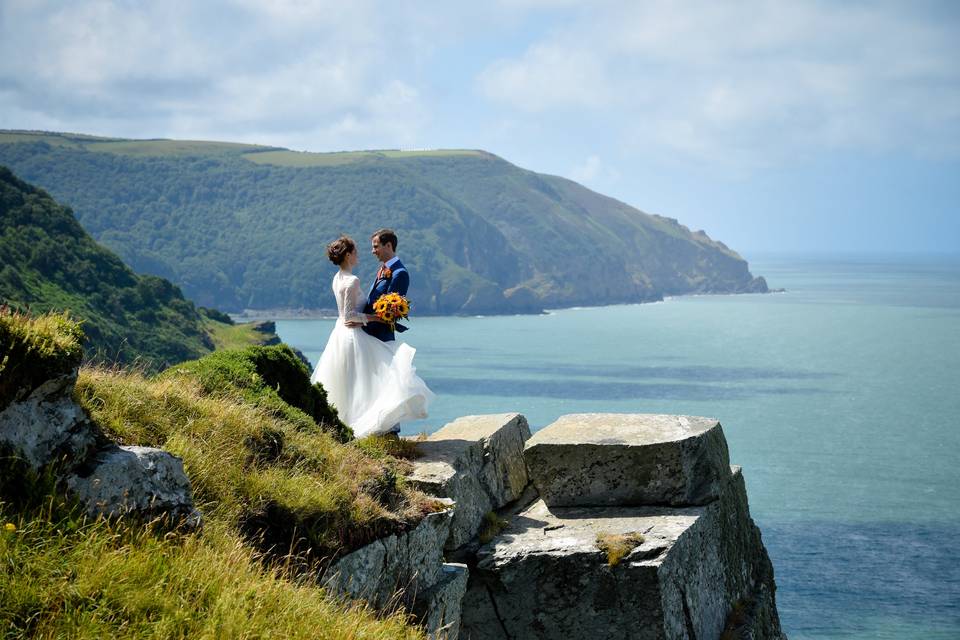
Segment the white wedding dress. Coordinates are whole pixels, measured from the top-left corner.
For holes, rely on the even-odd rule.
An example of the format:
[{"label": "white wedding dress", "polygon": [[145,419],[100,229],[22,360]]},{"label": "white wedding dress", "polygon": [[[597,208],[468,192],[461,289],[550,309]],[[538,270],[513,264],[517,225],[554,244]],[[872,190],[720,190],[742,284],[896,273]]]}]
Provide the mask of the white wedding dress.
[{"label": "white wedding dress", "polygon": [[352,428],[356,437],[389,432],[398,423],[425,418],[429,404],[435,396],[416,372],[413,362],[415,349],[404,343],[383,342],[363,331],[361,327],[347,327],[346,321],[366,322],[362,310],[365,304],[358,276],[338,270],[332,285],[338,307],[338,319],[310,381],[321,383],[327,393],[328,401],[335,406],[342,421]]}]

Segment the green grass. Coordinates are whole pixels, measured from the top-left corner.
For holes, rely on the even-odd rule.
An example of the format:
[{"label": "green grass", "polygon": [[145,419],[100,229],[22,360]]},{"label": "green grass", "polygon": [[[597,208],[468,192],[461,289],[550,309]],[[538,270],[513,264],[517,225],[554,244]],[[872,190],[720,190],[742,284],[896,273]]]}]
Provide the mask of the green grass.
[{"label": "green grass", "polygon": [[257,164],[266,164],[284,167],[316,167],[345,165],[376,157],[378,154],[371,152],[344,152],[322,153],[300,152],[285,150],[253,152],[243,154],[243,158]]},{"label": "green grass", "polygon": [[612,567],[617,565],[624,558],[635,548],[643,543],[645,537],[639,532],[631,532],[616,534],[602,532],[597,534],[596,541],[597,547],[607,555],[608,562],[608,566]]},{"label": "green grass", "polygon": [[120,155],[144,157],[153,156],[210,156],[226,154],[237,154],[272,148],[267,146],[253,144],[209,141],[179,140],[160,139],[132,140],[77,134],[34,131],[0,130],[0,144],[24,142],[43,142],[55,146],[81,148],[89,151],[111,153]]},{"label": "green grass", "polygon": [[264,334],[254,329],[255,323],[228,324],[208,318],[204,318],[203,326],[214,343],[216,350],[238,349],[253,345],[259,345],[264,339]]},{"label": "green grass", "polygon": [[80,148],[87,142],[108,140],[108,138],[100,138],[79,134],[71,134],[55,133],[35,131],[22,131],[0,130],[0,144],[4,143],[33,142],[44,142],[53,146],[64,147],[73,147]]},{"label": "green grass", "polygon": [[4,409],[20,389],[32,389],[51,378],[66,374],[79,364],[82,355],[83,334],[79,324],[66,313],[59,313],[32,317],[0,305],[0,409]]},{"label": "green grass", "polygon": [[399,438],[391,436],[371,435],[357,440],[353,443],[368,455],[376,459],[382,459],[388,457],[410,460],[418,458],[421,454],[419,450],[418,444],[426,439],[427,435],[425,433],[413,438]]},{"label": "green grass", "polygon": [[179,156],[200,156],[243,153],[261,149],[266,149],[270,147],[239,143],[157,139],[159,140],[132,140],[97,142],[93,142],[83,145],[88,151],[101,152],[131,156],[156,156],[160,157]]},{"label": "green grass", "polygon": [[283,556],[292,549],[311,558],[330,557],[356,548],[384,535],[403,530],[437,507],[433,500],[407,487],[400,479],[407,463],[391,457],[374,459],[356,446],[342,444],[318,427],[306,428],[244,401],[241,394],[208,394],[198,380],[186,375],[148,379],[137,373],[83,367],[75,394],[94,420],[107,434],[121,443],[161,447],[182,458],[201,510],[208,516],[244,532],[253,545]]},{"label": "green grass", "polygon": [[[272,638],[391,639],[424,637],[404,614],[375,615],[364,606],[336,600],[316,586],[317,570],[331,560],[378,538],[414,527],[426,514],[445,507],[401,481],[410,464],[393,456],[389,445],[340,443],[311,417],[329,411],[320,389],[309,386],[308,373],[285,345],[212,354],[191,369],[149,379],[142,372],[89,366],[80,369],[75,395],[97,428],[118,443],[160,447],[182,458],[205,523],[200,531],[186,532],[123,521],[86,520],[76,504],[60,493],[52,470],[33,472],[7,450],[0,455],[0,637],[62,638]],[[8,346],[31,345],[16,356],[30,370],[49,360],[59,367],[77,364],[82,336],[75,322],[59,314],[32,318],[3,309],[0,320]],[[292,420],[274,405],[286,398],[297,405]],[[241,386],[233,376],[249,376],[249,384]],[[218,379],[225,388],[207,388]]]},{"label": "green grass", "polygon": [[352,432],[339,418],[335,410],[328,404],[325,391],[320,384],[310,384],[310,372],[286,344],[270,346],[253,346],[216,352],[200,359],[181,363],[163,372],[162,377],[173,379],[185,378],[197,381],[206,394],[238,396],[248,403],[261,408],[307,431],[320,428],[330,433],[342,443],[352,439]]},{"label": "green grass", "polygon": [[403,159],[429,157],[452,157],[475,156],[488,156],[489,154],[480,150],[458,149],[426,149],[422,150],[385,150],[378,152],[385,157]]},{"label": "green grass", "polygon": [[480,150],[427,150],[417,151],[383,150],[336,152],[325,153],[301,152],[286,150],[280,150],[245,153],[244,158],[258,164],[267,164],[284,167],[327,167],[350,164],[366,160],[381,158],[400,159],[428,157],[478,156],[485,155]]},{"label": "green grass", "polygon": [[339,603],[314,585],[310,576],[267,565],[241,538],[218,523],[209,524],[200,534],[159,536],[147,530],[70,518],[48,521],[45,514],[15,514],[0,504],[0,522],[16,525],[16,532],[0,529],[0,638],[167,638],[250,638],[409,639],[425,637],[401,612],[379,618],[361,604]]}]

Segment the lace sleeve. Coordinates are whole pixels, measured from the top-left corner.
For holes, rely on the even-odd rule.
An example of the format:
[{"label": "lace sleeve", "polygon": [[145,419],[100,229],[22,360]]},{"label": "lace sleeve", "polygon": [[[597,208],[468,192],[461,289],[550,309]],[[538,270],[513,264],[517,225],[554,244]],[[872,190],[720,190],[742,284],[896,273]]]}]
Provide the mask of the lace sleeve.
[{"label": "lace sleeve", "polygon": [[346,289],[345,296],[345,303],[341,309],[341,316],[345,322],[360,322],[365,325],[366,323],[366,315],[362,313],[364,303],[359,278],[352,277]]}]

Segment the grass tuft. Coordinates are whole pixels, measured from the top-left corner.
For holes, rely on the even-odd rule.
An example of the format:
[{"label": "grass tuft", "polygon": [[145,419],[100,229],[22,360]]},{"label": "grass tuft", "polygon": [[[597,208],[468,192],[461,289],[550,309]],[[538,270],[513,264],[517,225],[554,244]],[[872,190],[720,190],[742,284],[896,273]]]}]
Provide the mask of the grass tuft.
[{"label": "grass tuft", "polygon": [[0,528],[0,556],[5,560],[0,576],[0,637],[154,639],[159,638],[307,638],[395,640],[425,637],[401,612],[379,617],[362,604],[338,602],[316,586],[309,577],[268,565],[233,532],[215,521],[198,534],[161,536],[146,528],[130,528],[122,524],[71,518],[49,521],[44,513],[13,513],[0,503],[0,521],[14,526]]},{"label": "grass tuft", "polygon": [[489,542],[495,537],[509,524],[508,520],[502,518],[494,512],[490,511],[484,515],[484,518],[478,533],[478,539],[480,543],[485,544]]},{"label": "grass tuft", "polygon": [[618,534],[601,532],[597,534],[596,540],[596,544],[599,549],[607,554],[608,566],[612,567],[618,565],[622,559],[626,557],[632,550],[643,543],[644,537],[640,532],[630,532]]},{"label": "grass tuft", "polygon": [[5,305],[0,305],[0,411],[4,408],[19,394],[33,389],[49,379],[70,373],[79,364],[83,354],[83,333],[78,322],[74,320],[66,313],[53,313],[35,316],[13,310]]},{"label": "grass tuft", "polygon": [[373,458],[380,459],[387,457],[410,460],[420,457],[421,453],[418,445],[426,439],[426,434],[421,434],[413,438],[400,438],[392,436],[376,435],[367,436],[354,441],[354,445]]}]

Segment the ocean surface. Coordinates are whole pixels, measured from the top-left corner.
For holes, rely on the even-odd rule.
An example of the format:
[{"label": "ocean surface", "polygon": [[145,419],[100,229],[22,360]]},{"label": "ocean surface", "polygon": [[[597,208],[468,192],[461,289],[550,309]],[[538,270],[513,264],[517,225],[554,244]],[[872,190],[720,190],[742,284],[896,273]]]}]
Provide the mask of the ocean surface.
[{"label": "ocean surface", "polygon": [[[516,411],[526,415],[534,431],[566,413],[593,412],[673,413],[719,417],[729,443],[732,463],[743,466],[751,508],[775,567],[778,606],[784,629],[793,640],[812,638],[960,638],[960,257],[860,256],[750,256],[752,272],[785,294],[683,297],[652,304],[558,310],[542,316],[413,318],[404,339],[417,349],[417,370],[438,395],[429,420],[403,425],[404,433],[431,432],[459,415]],[[332,320],[278,321],[278,334],[316,362],[332,327]]]}]

